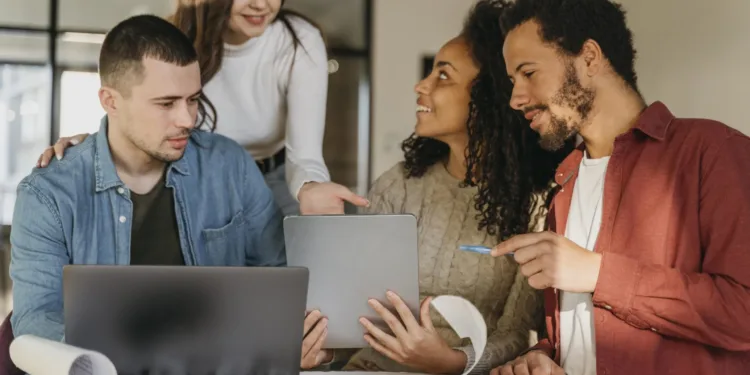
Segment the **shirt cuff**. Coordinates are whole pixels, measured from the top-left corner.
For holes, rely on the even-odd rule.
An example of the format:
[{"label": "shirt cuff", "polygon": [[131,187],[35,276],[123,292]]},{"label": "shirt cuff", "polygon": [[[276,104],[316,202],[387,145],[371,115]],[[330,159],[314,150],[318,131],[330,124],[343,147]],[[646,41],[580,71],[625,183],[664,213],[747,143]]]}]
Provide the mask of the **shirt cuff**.
[{"label": "shirt cuff", "polygon": [[296,201],[297,200],[299,203],[299,193],[301,189],[306,183],[315,182],[321,183],[330,181],[330,179],[325,176],[319,175],[316,173],[309,173],[305,178],[297,181],[291,180],[290,183],[290,192]]},{"label": "shirt cuff", "polygon": [[295,190],[291,191],[295,200],[297,200],[299,203],[299,193],[302,187],[306,184],[312,182],[322,182],[324,181],[305,180],[303,180],[298,186]]},{"label": "shirt cuff", "polygon": [[638,261],[620,254],[610,253],[603,253],[599,274],[599,278],[592,296],[592,301],[596,307],[600,307],[612,312],[617,317],[630,322],[629,318],[632,314],[632,308],[637,286],[641,276],[641,268]]}]

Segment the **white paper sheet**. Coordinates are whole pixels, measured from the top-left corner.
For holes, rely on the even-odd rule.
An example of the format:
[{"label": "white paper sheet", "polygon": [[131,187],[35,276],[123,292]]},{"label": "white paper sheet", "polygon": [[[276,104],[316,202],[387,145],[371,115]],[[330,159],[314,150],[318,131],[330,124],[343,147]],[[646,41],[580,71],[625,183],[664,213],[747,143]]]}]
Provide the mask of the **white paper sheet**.
[{"label": "white paper sheet", "polygon": [[487,328],[484,320],[481,314],[474,305],[461,297],[445,295],[434,298],[431,302],[432,306],[444,317],[447,322],[460,337],[470,339],[475,353],[475,362],[468,365],[463,375],[465,375],[472,371],[485,350],[487,338]]},{"label": "white paper sheet", "polygon": [[10,346],[10,357],[14,364],[20,369],[31,375],[117,375],[115,367],[109,359],[100,353],[86,350],[63,343],[45,339],[31,335],[23,335],[14,339]]}]

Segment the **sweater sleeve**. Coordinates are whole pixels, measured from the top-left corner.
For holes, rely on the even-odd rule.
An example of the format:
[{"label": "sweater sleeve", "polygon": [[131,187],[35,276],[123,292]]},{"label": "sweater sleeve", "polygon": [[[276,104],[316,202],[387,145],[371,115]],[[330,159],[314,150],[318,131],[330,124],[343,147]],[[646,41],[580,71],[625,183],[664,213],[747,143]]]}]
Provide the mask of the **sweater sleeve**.
[{"label": "sweater sleeve", "polygon": [[[497,328],[488,338],[485,350],[470,374],[485,374],[491,370],[515,358],[529,347],[530,332],[539,329],[539,322],[543,314],[543,300],[541,292],[531,288],[519,269],[517,273],[503,312],[497,322]],[[472,345],[458,348],[467,355],[467,368],[475,359],[475,354]]]},{"label": "sweater sleeve", "polygon": [[[489,336],[485,350],[471,374],[483,374],[521,355],[528,350],[531,343],[530,331],[536,331],[538,336],[544,328],[544,316],[543,293],[530,287],[526,278],[518,269],[503,313],[497,323],[497,330]],[[529,229],[534,232],[544,231],[546,209],[540,196],[535,196],[532,208],[532,219],[539,218],[536,222],[532,221]],[[467,357],[467,366],[477,358],[471,345],[459,348]]]},{"label": "sweater sleeve", "polygon": [[287,184],[293,197],[297,198],[298,192],[305,182],[326,182],[330,180],[329,172],[325,164],[322,151],[325,126],[328,85],[328,68],[326,48],[320,32],[304,21],[295,19],[294,25],[301,24],[305,26],[296,27],[300,43],[296,51],[290,53],[293,57],[286,95],[287,109],[285,146],[286,150],[286,159],[285,163]]}]

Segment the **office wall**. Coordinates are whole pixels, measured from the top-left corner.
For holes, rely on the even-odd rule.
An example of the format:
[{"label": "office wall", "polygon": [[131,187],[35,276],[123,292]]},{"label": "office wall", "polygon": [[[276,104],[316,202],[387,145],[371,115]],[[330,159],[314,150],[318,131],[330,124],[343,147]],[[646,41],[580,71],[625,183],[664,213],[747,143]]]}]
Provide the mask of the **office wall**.
[{"label": "office wall", "polygon": [[373,11],[373,107],[371,137],[371,178],[374,179],[403,158],[399,143],[412,132],[415,124],[416,95],[413,87],[421,77],[422,56],[429,54],[435,54],[444,43],[459,33],[465,16],[474,2],[473,0],[374,0]]},{"label": "office wall", "polygon": [[750,24],[747,19],[750,14],[750,0],[687,1],[683,0],[620,0],[628,13],[628,20],[635,37],[635,44],[638,51],[637,69],[641,90],[648,101],[660,100],[666,103],[676,115],[686,117],[706,117],[722,121],[750,135],[750,121],[747,115],[748,101],[750,97]]}]

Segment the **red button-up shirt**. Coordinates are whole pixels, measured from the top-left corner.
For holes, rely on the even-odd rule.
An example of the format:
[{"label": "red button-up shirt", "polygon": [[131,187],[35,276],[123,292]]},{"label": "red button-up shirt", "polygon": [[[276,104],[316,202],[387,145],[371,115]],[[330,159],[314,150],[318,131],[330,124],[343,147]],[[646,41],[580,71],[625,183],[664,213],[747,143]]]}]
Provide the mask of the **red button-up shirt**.
[{"label": "red button-up shirt", "polygon": [[[675,118],[663,103],[655,102],[643,112],[634,128],[616,139],[605,177],[602,223],[594,251],[602,255],[600,274],[593,296],[597,368],[597,375],[688,374],[723,375],[750,374],[750,139],[734,129],[711,120]],[[552,204],[548,217],[551,230],[564,235],[573,190],[583,152],[578,148],[559,167],[555,180],[561,187]],[[549,335],[536,346],[560,362],[559,295],[557,290],[549,289],[545,291],[546,324]]]}]

